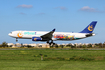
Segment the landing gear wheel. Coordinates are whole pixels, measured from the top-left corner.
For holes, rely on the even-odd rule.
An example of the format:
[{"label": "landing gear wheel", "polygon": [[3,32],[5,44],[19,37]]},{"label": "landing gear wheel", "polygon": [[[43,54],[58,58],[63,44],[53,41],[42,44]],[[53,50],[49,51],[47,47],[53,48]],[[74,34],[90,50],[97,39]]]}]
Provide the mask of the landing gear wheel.
[{"label": "landing gear wheel", "polygon": [[52,41],[54,40],[51,40],[50,45],[52,45],[52,46],[56,44]]},{"label": "landing gear wheel", "polygon": [[47,44],[49,44],[49,41],[47,41]]},{"label": "landing gear wheel", "polygon": [[55,45],[55,43],[52,44]]},{"label": "landing gear wheel", "polygon": [[50,46],[52,43],[49,43]]},{"label": "landing gear wheel", "polygon": [[18,42],[18,40],[15,41]]},{"label": "landing gear wheel", "polygon": [[51,42],[47,41],[47,44],[51,45],[55,45],[55,42],[54,44],[52,39]]}]

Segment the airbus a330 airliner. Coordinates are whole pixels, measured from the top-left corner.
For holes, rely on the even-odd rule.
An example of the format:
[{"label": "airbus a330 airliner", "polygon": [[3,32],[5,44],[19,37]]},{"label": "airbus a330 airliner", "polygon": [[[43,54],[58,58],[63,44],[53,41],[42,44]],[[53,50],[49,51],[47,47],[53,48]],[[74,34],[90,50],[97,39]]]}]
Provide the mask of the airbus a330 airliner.
[{"label": "airbus a330 airliner", "polygon": [[92,33],[94,29],[97,22],[98,21],[94,21],[92,22],[82,31],[78,33],[76,33],[70,32],[72,33],[68,32],[55,32],[55,29],[53,29],[53,30],[49,32],[41,31],[12,31],[11,33],[7,34],[12,37],[16,38],[16,42],[17,41],[19,41],[17,39],[28,39],[32,39],[32,41],[45,41],[49,44],[54,44],[53,41],[58,40],[67,40],[65,41],[76,40],[85,38],[96,35],[93,33]]}]

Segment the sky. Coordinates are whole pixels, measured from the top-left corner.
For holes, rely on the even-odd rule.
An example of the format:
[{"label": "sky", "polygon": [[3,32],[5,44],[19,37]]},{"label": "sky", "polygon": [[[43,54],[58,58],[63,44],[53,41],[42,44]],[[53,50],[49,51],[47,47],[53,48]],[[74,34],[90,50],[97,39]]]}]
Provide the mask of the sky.
[{"label": "sky", "polygon": [[97,24],[93,32],[94,33],[97,35],[87,38],[78,40],[70,41],[53,41],[56,43],[92,43],[104,43],[105,41],[105,0],[0,0],[0,45],[2,42],[13,43],[32,43],[46,43],[44,42],[34,42],[30,39],[19,39],[18,42],[16,42],[16,39],[9,36],[8,37],[8,33],[9,33],[16,30],[21,30],[38,31],[50,31],[54,29],[55,27],[56,31],[57,32],[78,32],[82,31],[85,27],[93,21],[97,21]]}]

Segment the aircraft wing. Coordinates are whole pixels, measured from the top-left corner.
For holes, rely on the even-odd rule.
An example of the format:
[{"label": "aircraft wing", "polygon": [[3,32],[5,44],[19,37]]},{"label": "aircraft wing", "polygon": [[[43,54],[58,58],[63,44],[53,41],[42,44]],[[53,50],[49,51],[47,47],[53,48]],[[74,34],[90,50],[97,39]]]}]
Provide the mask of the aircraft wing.
[{"label": "aircraft wing", "polygon": [[46,40],[51,40],[54,32],[55,32],[55,29],[54,29],[48,33],[45,34],[40,37],[45,40],[48,39]]}]

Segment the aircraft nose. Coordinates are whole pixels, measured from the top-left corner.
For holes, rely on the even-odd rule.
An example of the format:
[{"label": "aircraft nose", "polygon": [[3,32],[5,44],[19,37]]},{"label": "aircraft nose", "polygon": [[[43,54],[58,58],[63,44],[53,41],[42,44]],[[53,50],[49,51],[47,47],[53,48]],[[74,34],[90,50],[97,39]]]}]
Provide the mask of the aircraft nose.
[{"label": "aircraft nose", "polygon": [[10,36],[11,36],[11,33],[7,34]]}]

